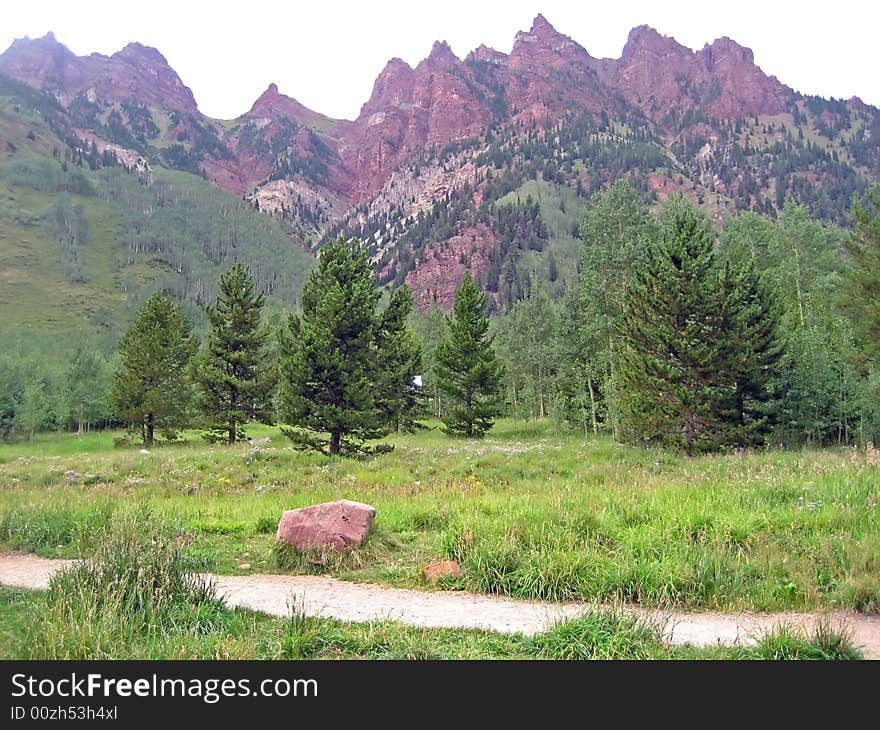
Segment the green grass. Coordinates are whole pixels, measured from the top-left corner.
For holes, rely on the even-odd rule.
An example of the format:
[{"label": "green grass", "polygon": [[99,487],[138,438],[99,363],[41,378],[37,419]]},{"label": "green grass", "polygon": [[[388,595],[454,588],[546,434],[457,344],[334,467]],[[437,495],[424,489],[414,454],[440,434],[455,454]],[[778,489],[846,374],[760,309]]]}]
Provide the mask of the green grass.
[{"label": "green grass", "polygon": [[150,519],[137,511],[118,522],[104,541],[93,565],[79,564],[53,577],[47,592],[28,592],[0,587],[0,659],[272,659],[276,660],[319,659],[541,659],[584,660],[609,659],[785,659],[860,660],[846,635],[825,627],[810,638],[784,629],[761,638],[755,647],[671,647],[664,644],[658,628],[623,614],[594,612],[554,625],[547,633],[534,636],[496,634],[479,630],[421,629],[390,621],[350,624],[305,615],[298,605],[291,605],[289,617],[281,619],[242,609],[231,610],[212,597],[210,587],[185,574],[187,566],[181,550],[166,542],[161,528],[149,529]]},{"label": "green grass", "polygon": [[[610,659],[677,660],[751,660],[772,659],[854,660],[862,657],[843,634],[816,636],[769,634],[753,646],[723,647],[668,646],[663,643],[654,627],[620,616],[592,613],[558,624],[545,634],[535,636],[497,634],[478,630],[416,628],[392,621],[347,624],[334,620],[306,616],[293,605],[289,617],[281,619],[242,609],[227,609],[214,603],[198,611],[182,606],[175,623],[155,624],[134,632],[127,621],[99,615],[81,601],[71,602],[63,612],[47,592],[30,592],[0,587],[0,659],[84,658],[143,659],[261,659],[279,660],[324,659],[497,660],[501,659],[580,660]],[[39,638],[50,638],[56,643],[40,645]],[[75,629],[57,623],[71,620]]]},{"label": "green grass", "polygon": [[120,510],[95,537],[91,560],[73,564],[51,578],[47,591],[28,592],[0,587],[0,658],[51,660],[133,659],[555,659],[566,660],[621,659],[860,659],[847,634],[828,624],[820,624],[812,635],[800,634],[786,627],[760,638],[752,647],[670,647],[664,643],[660,627],[623,612],[592,611],[555,625],[546,633],[534,636],[497,634],[474,630],[420,629],[389,621],[350,624],[308,616],[297,603],[290,605],[288,618],[280,619],[241,609],[230,610],[215,596],[213,586],[192,572],[194,564],[179,534],[153,515],[148,507]]},{"label": "green grass", "polygon": [[[142,503],[186,544],[189,557],[200,569],[226,573],[271,572],[323,572],[347,579],[429,589],[421,570],[431,562],[453,558],[463,567],[463,576],[443,587],[554,601],[574,599],[668,607],[767,610],[846,607],[872,613],[880,610],[880,469],[865,454],[850,450],[757,451],[740,456],[687,457],[618,445],[605,438],[585,441],[582,436],[555,432],[551,424],[500,421],[484,441],[450,440],[435,430],[394,438],[394,453],[358,462],[296,452],[274,428],[253,428],[251,436],[273,438],[269,445],[209,446],[191,432],[184,444],[157,446],[144,456],[136,445],[114,450],[112,433],[40,437],[35,444],[0,445],[0,544],[50,557],[88,555],[116,512]],[[347,555],[296,555],[275,549],[274,531],[283,510],[341,498],[363,501],[378,507],[373,533],[363,547]]]}]

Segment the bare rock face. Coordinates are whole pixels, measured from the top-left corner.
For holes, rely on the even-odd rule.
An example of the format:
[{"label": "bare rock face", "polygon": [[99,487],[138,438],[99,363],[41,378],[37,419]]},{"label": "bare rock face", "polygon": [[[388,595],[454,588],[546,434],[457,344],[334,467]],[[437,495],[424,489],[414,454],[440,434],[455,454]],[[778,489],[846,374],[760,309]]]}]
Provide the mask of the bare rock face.
[{"label": "bare rock face", "polygon": [[447,241],[426,246],[424,257],[406,277],[406,282],[412,291],[417,306],[425,310],[436,304],[447,310],[452,308],[456,289],[468,271],[483,285],[490,266],[490,255],[496,244],[495,234],[484,223],[478,222],[455,235]]},{"label": "bare rock face", "polygon": [[721,38],[696,53],[669,37],[663,36],[649,26],[639,26],[631,31],[622,55],[616,62],[610,82],[628,101],[638,107],[652,120],[659,123],[670,110],[701,109],[711,117],[722,119],[748,114],[776,114],[786,110],[796,98],[795,93],[772,76],[767,76],[754,62],[752,51],[737,44],[728,38]]},{"label": "bare rock face", "polygon": [[82,57],[76,56],[51,33],[42,38],[33,40],[27,38],[16,40],[7,52],[0,55],[0,72],[40,88],[52,90],[59,97],[68,102],[82,92],[87,92],[91,102],[98,100],[116,102],[132,100],[156,109],[172,108],[198,114],[197,106],[190,89],[186,87],[161,53],[155,49],[138,43],[130,43],[125,48],[109,57],[96,53]]},{"label": "bare rock face", "polygon": [[346,499],[283,512],[276,534],[277,540],[291,545],[298,550],[323,547],[340,550],[363,544],[372,525],[376,512],[376,507]]},{"label": "bare rock face", "polygon": [[425,577],[431,581],[435,581],[445,577],[454,578],[459,578],[462,573],[460,566],[456,561],[449,560],[432,564],[425,567],[424,572]]}]

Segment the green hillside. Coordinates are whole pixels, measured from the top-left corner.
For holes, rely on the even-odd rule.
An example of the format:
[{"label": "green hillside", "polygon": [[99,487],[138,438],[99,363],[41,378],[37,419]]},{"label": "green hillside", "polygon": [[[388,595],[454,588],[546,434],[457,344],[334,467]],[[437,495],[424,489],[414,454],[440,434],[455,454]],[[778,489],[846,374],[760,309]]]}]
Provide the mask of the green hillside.
[{"label": "green hillside", "polygon": [[158,168],[146,174],[130,173],[117,166],[90,170],[89,165],[38,154],[53,141],[49,130],[20,116],[0,115],[5,139],[24,137],[10,146],[0,164],[0,307],[4,313],[0,329],[5,335],[37,332],[52,336],[79,329],[105,333],[111,341],[127,324],[138,305],[155,290],[162,289],[181,299],[197,326],[201,325],[203,305],[213,298],[219,273],[236,260],[249,263],[259,286],[269,295],[269,308],[275,310],[295,308],[303,280],[311,268],[313,259],[296,245],[279,222],[252,209],[250,205],[193,175]]}]

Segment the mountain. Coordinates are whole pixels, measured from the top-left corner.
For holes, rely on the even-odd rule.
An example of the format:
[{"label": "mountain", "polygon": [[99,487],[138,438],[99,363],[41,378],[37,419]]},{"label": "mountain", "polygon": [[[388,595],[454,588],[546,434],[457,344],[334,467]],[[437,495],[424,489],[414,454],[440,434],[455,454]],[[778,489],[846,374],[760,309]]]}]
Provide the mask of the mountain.
[{"label": "mountain", "polygon": [[[415,68],[395,57],[386,63],[356,120],[336,120],[315,112],[270,85],[244,116],[226,122],[201,115],[192,94],[158,51],[133,43],[112,56],[75,56],[51,34],[37,40],[19,39],[0,57],[0,74],[40,92],[32,101],[69,156],[91,151],[93,159],[134,170],[173,169],[197,174],[280,220],[301,247],[312,252],[329,235],[357,235],[371,241],[383,282],[410,284],[421,307],[450,304],[454,289],[466,269],[471,269],[503,308],[537,284],[560,290],[575,271],[577,219],[585,197],[624,174],[657,199],[681,190],[719,220],[744,209],[775,217],[787,199],[806,204],[815,216],[845,225],[851,198],[877,178],[880,161],[880,111],[854,98],[847,101],[803,96],[755,65],[752,52],[725,36],[695,52],[645,25],[632,29],[619,59],[596,58],[538,14],[529,30],[518,33],[509,55],[481,45],[462,60],[441,40]],[[14,137],[21,124],[11,112],[0,123],[0,140],[9,159],[48,151]]]}]

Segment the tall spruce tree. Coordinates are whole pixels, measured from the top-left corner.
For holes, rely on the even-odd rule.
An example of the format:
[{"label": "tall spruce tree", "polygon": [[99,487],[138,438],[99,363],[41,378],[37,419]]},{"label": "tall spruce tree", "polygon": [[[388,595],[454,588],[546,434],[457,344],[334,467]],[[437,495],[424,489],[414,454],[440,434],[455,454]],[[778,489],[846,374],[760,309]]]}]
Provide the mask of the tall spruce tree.
[{"label": "tall spruce tree", "polygon": [[291,316],[282,339],[281,419],[292,427],[282,429],[297,445],[334,454],[368,451],[364,441],[380,438],[391,431],[393,416],[404,414],[405,398],[397,389],[405,382],[408,386],[416,372],[402,373],[415,366],[415,351],[403,325],[408,304],[405,293],[392,298],[391,311],[383,314],[376,309],[382,294],[374,277],[367,246],[359,241],[348,242],[341,238],[324,245],[316,268],[310,275],[302,292],[302,314]]},{"label": "tall spruce tree", "polygon": [[176,302],[160,292],[151,296],[137,314],[133,324],[123,337],[119,346],[120,364],[114,376],[111,398],[116,417],[138,432],[146,445],[153,445],[156,429],[170,439],[175,438],[177,431],[188,423],[191,398],[191,385],[188,375],[189,363],[197,347],[197,342],[191,335],[191,326]]},{"label": "tall spruce tree", "polygon": [[440,342],[434,354],[437,387],[447,398],[442,417],[445,431],[451,435],[471,437],[481,437],[493,426],[494,418],[502,414],[502,381],[504,370],[492,347],[492,338],[488,335],[489,323],[487,315],[488,297],[467,272],[456,292],[452,316],[447,318],[448,334]]},{"label": "tall spruce tree", "polygon": [[219,292],[215,303],[206,309],[211,328],[202,349],[193,361],[193,379],[197,388],[197,404],[209,427],[209,440],[225,439],[229,445],[245,438],[244,424],[254,420],[266,423],[273,423],[273,397],[277,376],[267,346],[268,332],[260,326],[264,295],[256,292],[249,268],[239,262],[222,274],[219,283]]},{"label": "tall spruce tree", "polygon": [[404,285],[394,291],[385,310],[380,317],[376,340],[381,365],[379,370],[376,396],[381,416],[395,431],[414,431],[418,426],[418,419],[424,415],[427,404],[422,389],[414,384],[414,376],[421,373],[423,353],[421,341],[407,325],[407,319],[412,309],[413,298],[410,289]]},{"label": "tall spruce tree", "polygon": [[707,223],[692,206],[679,199],[671,203],[664,220],[659,242],[649,245],[641,265],[636,267],[623,298],[621,329],[623,346],[619,355],[623,425],[629,438],[680,448],[690,453],[710,450],[727,441],[726,431],[732,421],[734,389],[729,370],[730,344],[725,341],[724,321],[713,257],[713,244]]},{"label": "tall spruce tree", "polygon": [[782,310],[777,298],[763,277],[756,270],[754,259],[749,258],[738,264],[729,261],[720,273],[718,290],[724,317],[722,333],[727,349],[726,360],[730,366],[735,384],[733,421],[728,437],[729,442],[739,445],[762,445],[779,421],[782,385],[780,376],[784,347],[781,331]]}]

